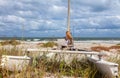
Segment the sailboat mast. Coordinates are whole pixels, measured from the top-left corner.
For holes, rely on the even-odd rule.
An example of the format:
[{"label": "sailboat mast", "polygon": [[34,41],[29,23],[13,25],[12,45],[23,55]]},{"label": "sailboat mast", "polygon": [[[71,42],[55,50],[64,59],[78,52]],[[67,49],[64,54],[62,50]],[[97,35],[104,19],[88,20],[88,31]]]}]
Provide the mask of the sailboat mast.
[{"label": "sailboat mast", "polygon": [[70,32],[70,0],[68,0],[68,13],[67,22],[67,26],[66,37],[68,41],[69,39],[69,45],[73,45],[73,40],[72,36]]},{"label": "sailboat mast", "polygon": [[70,0],[68,0],[68,11],[67,24],[67,31],[70,31]]}]

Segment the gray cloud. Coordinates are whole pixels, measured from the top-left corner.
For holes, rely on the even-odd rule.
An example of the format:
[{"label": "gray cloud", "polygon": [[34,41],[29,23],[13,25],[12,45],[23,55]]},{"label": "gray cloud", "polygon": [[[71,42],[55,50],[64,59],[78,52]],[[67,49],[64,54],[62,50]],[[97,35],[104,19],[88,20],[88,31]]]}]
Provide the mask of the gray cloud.
[{"label": "gray cloud", "polygon": [[[12,35],[16,35],[21,36],[22,28],[24,25],[24,30],[25,36],[47,36],[51,36],[55,35],[56,37],[59,33],[62,36],[66,35],[65,34],[67,22],[67,0],[18,0],[0,0],[0,33],[10,36]],[[71,0],[71,30],[75,29],[75,32],[76,36],[99,36],[97,35],[104,36],[116,36],[120,37],[119,35],[117,35],[120,30],[120,10],[119,12],[120,6],[120,1],[118,0]],[[12,32],[8,34],[7,32]]]}]

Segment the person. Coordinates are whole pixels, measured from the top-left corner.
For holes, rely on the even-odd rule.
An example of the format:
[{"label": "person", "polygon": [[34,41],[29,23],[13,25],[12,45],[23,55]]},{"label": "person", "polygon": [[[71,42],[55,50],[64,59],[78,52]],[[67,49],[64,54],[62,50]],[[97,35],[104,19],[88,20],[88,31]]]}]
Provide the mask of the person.
[{"label": "person", "polygon": [[66,31],[66,38],[68,41],[68,45],[73,45],[73,39],[71,33],[70,35],[70,31]]},{"label": "person", "polygon": [[68,40],[65,36],[65,41],[63,45],[62,44],[61,49],[64,49],[68,47],[69,40],[68,42]]}]

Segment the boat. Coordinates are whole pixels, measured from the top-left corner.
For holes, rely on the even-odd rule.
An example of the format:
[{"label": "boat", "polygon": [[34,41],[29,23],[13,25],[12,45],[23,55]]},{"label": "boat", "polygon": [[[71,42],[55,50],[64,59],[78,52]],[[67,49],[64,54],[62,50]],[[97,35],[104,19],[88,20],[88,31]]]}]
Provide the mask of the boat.
[{"label": "boat", "polygon": [[[47,50],[43,49],[45,50],[35,49],[27,49],[27,51],[25,51],[30,53],[33,52],[31,53],[38,52],[42,54],[46,53],[46,57],[49,59],[54,59],[56,53],[57,54],[64,56],[63,55],[66,57],[61,59],[60,57],[55,57],[60,61],[64,60],[66,63],[66,64],[70,64],[71,61],[69,60],[73,60],[74,57],[71,56],[76,55],[82,54],[85,55],[87,59],[91,62],[97,67],[98,71],[102,72],[101,73],[109,78],[113,78],[114,77],[118,78],[118,67],[119,65],[117,63],[109,62],[103,59],[102,60],[102,56],[106,56],[107,54],[103,52],[99,52],[87,51],[77,51],[63,50]],[[82,59],[84,57],[79,56],[81,57],[78,57],[78,60]]]},{"label": "boat", "polygon": [[109,78],[118,78],[118,66],[120,66],[116,63],[106,61],[97,56],[94,55],[90,56],[92,55],[87,55],[87,59],[91,62],[96,66],[98,71],[104,76],[107,76]]},{"label": "boat", "polygon": [[[94,55],[93,54],[91,55],[87,54],[87,59],[91,62],[96,65],[97,69],[104,75],[107,75],[108,78],[113,78],[114,77],[118,78],[118,64],[116,63],[106,61],[102,59],[102,55],[103,56],[101,52],[100,54]],[[70,32],[70,0],[68,0],[68,22],[66,23],[68,23],[67,27],[68,25],[67,30],[69,32],[70,36],[69,35],[70,39],[69,37],[70,41],[72,38]],[[86,54],[85,50],[83,54],[85,53]],[[68,36],[67,33],[66,36]],[[74,52],[76,52],[75,50]],[[72,40],[72,42],[73,42],[73,41]]]},{"label": "boat", "polygon": [[26,67],[30,65],[31,61],[31,58],[27,56],[14,56],[6,55],[2,55],[1,62],[1,67],[4,69],[11,71],[21,71],[25,69],[26,69]]},{"label": "boat", "polygon": [[[31,52],[48,52],[46,56],[51,58],[55,56],[54,55],[57,53],[58,54],[66,54],[68,55],[64,57],[68,57],[69,60],[70,58],[69,59],[68,54],[82,54],[87,55],[87,59],[91,62],[96,65],[97,68],[102,74],[107,75],[108,78],[113,78],[114,77],[118,78],[118,64],[116,63],[106,61],[102,59],[102,56],[106,54],[105,53],[101,53],[88,51],[78,51],[64,50],[47,50],[33,49],[27,49],[27,51],[25,51],[30,53]],[[70,33],[70,0],[68,0],[68,13],[67,24],[67,28],[66,35],[67,39],[69,39],[72,43],[72,47],[74,47],[73,44],[73,39],[71,34]],[[63,40],[58,40],[60,44],[60,45],[58,46],[62,46],[61,43],[65,41],[62,39]],[[71,49],[71,46],[70,47]]]},{"label": "boat", "polygon": [[[36,54],[35,51],[36,52],[44,52],[47,53],[46,56],[52,58],[52,56],[54,56],[56,54],[64,54],[62,55],[67,54],[67,55],[70,54],[82,54],[87,55],[87,59],[91,62],[93,62],[101,73],[108,75],[109,78],[115,77],[117,78],[118,76],[118,64],[116,63],[106,61],[101,58],[101,56],[105,55],[97,52],[85,51],[80,51],[64,50],[49,50],[45,49],[47,50],[33,49],[28,49],[26,50],[27,54],[28,54],[32,52]],[[13,71],[16,69],[19,71],[23,70],[23,68],[29,65],[31,60],[32,59],[28,56],[13,56],[3,55],[2,58],[1,63],[2,61],[1,66],[4,68],[6,68]],[[68,33],[66,33],[66,37],[71,41],[74,42],[71,40],[73,40],[71,35],[70,32],[70,0],[68,0],[68,22],[67,29]],[[41,54],[39,55],[38,53],[37,56],[38,54],[38,58]],[[73,42],[72,45],[73,47]],[[41,53],[43,54],[45,53]],[[68,58],[69,60],[69,57]]]}]

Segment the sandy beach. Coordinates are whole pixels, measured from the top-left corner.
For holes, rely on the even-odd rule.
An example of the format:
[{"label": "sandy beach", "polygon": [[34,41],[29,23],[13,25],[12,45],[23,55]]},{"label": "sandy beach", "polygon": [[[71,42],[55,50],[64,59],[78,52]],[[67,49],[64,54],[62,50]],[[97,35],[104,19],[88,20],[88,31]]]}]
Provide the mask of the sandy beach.
[{"label": "sandy beach", "polygon": [[[117,52],[119,53],[120,47],[119,49],[120,41],[120,40],[116,40],[112,41],[114,40],[108,40],[110,41],[104,40],[105,41],[101,40],[90,40],[88,41],[74,41],[74,48],[80,49],[83,50],[92,51],[92,48],[96,47],[100,47],[110,48],[109,50],[109,52],[114,52],[112,51]],[[49,42],[53,42],[59,45],[60,44],[61,46],[61,42],[55,41],[20,41],[20,44],[19,45],[15,45],[16,48],[21,49],[21,48],[24,49],[47,49],[58,48],[58,46],[54,45],[56,46],[50,47],[42,47],[42,45]],[[4,45],[0,44],[0,48],[3,48],[10,49],[14,48],[14,46],[10,44]],[[62,44],[64,44],[64,42],[62,39]],[[115,46],[118,46],[118,48],[115,48]],[[111,48],[109,47],[113,47],[114,45],[114,48]],[[99,50],[102,51],[102,50],[103,49]],[[103,50],[104,52],[104,49]]]},{"label": "sandy beach", "polygon": [[[103,56],[103,59],[107,59],[112,56],[113,57],[114,57],[117,59],[119,59],[119,57],[118,57],[116,58],[116,56],[117,55],[119,55],[120,57],[119,53],[120,55],[120,42],[119,40],[113,41],[114,40],[110,41],[95,40],[92,40],[88,41],[74,41],[74,48],[81,50],[84,50],[85,52],[88,51],[95,52],[93,51],[98,52],[104,52],[108,55],[107,56]],[[60,42],[57,41],[18,41],[21,43],[16,45],[10,44],[4,44],[3,46],[3,43],[0,44],[0,48],[2,52],[3,51],[8,52],[5,54],[12,55],[17,55],[21,56],[22,54],[22,56],[26,55],[26,52],[24,52],[28,49],[32,49],[47,50],[58,49],[59,45],[58,43]],[[75,58],[73,57],[77,58],[78,61],[85,62],[83,59],[85,58],[85,55],[83,54],[73,54],[75,55],[67,54],[60,54],[56,56],[54,53],[49,53],[45,56],[50,58],[47,60],[50,61],[56,59],[57,61],[61,60],[61,61],[65,60],[64,61],[67,65],[71,64],[73,59]],[[37,52],[30,52],[29,55],[31,57],[37,57],[38,59],[42,57],[41,56],[43,55],[43,53]],[[56,78],[56,75],[54,74],[52,75],[51,73],[46,75],[42,78]],[[64,76],[61,78],[74,78],[74,77],[70,77]],[[52,48],[50,44],[48,47],[48,42],[49,44],[54,43],[54,46],[53,44]],[[77,78],[82,78],[80,77],[75,77]],[[64,56],[64,58],[60,58],[62,57]],[[3,42],[5,41],[1,41]],[[47,45],[45,45],[46,43]],[[56,44],[58,45],[55,45]]]}]

